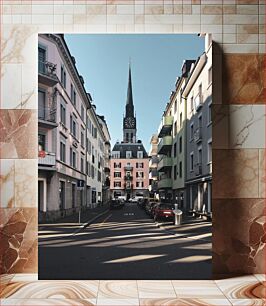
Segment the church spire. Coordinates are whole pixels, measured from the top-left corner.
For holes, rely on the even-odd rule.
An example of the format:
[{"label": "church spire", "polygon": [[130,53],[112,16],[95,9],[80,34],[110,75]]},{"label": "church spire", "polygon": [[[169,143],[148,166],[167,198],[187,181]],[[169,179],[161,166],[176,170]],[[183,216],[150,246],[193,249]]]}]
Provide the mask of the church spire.
[{"label": "church spire", "polygon": [[129,69],[128,84],[127,93],[126,110],[126,117],[134,117],[134,110],[133,99],[132,88],[131,71],[131,62],[129,62]]}]

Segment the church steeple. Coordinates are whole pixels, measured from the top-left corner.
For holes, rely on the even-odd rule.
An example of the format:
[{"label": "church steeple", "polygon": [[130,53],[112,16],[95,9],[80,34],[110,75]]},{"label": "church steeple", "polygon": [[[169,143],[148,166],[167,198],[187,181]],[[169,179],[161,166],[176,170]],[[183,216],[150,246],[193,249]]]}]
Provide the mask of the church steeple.
[{"label": "church steeple", "polygon": [[129,142],[131,143],[136,141],[136,119],[134,115],[134,109],[133,98],[132,87],[131,68],[131,63],[129,63],[129,67],[128,84],[127,93],[126,108],[125,115],[123,123],[124,141],[125,142]]},{"label": "church steeple", "polygon": [[128,84],[127,93],[126,110],[126,117],[134,117],[134,109],[133,100],[132,87],[131,70],[131,66],[129,63],[129,69]]}]

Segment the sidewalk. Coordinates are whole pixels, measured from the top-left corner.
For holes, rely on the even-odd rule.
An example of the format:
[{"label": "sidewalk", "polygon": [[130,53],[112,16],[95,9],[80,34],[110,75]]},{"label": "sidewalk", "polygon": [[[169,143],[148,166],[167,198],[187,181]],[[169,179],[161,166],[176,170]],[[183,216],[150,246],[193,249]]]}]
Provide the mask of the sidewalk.
[{"label": "sidewalk", "polygon": [[[86,211],[81,211],[80,220],[80,224],[86,223],[104,212],[109,210],[109,204],[105,204],[103,205],[95,207],[97,208],[89,209],[88,207]],[[79,214],[78,212],[74,214],[57,220],[49,223],[57,224],[64,223],[76,223],[76,225],[79,221]],[[39,224],[41,226],[45,224]]]},{"label": "sidewalk", "polygon": [[208,221],[202,219],[189,216],[184,216],[181,225],[175,225],[174,226],[172,222],[156,222],[156,225],[172,234],[173,234],[179,237],[204,240],[207,242],[211,242],[212,230],[212,223]]}]

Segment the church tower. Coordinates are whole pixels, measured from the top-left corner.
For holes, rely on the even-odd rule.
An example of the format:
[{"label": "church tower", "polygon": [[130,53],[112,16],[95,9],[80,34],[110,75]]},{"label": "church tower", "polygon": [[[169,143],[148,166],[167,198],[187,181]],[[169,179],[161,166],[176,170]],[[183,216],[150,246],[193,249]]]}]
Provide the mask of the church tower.
[{"label": "church tower", "polygon": [[123,121],[123,139],[124,143],[136,143],[136,130],[137,132],[136,125],[136,118],[134,114],[134,108],[133,101],[132,88],[131,71],[131,67],[129,64],[129,74],[128,81],[127,96],[125,114]]}]

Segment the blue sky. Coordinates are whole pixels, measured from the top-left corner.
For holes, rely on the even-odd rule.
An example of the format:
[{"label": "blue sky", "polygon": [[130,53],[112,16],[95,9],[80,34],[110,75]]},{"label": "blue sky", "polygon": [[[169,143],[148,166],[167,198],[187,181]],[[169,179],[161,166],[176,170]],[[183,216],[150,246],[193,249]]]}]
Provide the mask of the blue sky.
[{"label": "blue sky", "polygon": [[137,116],[137,137],[142,140],[147,151],[149,151],[149,142],[152,134],[157,131],[162,115],[171,92],[173,90],[176,79],[181,73],[181,67],[184,59],[195,59],[204,52],[204,39],[199,37],[195,34],[191,35],[151,34],[74,34],[70,35],[64,35],[71,53],[75,57],[77,69],[84,79],[87,92],[90,92],[97,108],[97,113],[106,117],[113,144],[118,140],[122,141],[122,125],[125,108],[127,90],[129,57],[131,60],[133,98],[135,109]]}]

